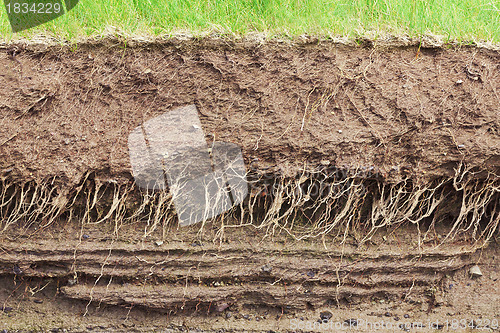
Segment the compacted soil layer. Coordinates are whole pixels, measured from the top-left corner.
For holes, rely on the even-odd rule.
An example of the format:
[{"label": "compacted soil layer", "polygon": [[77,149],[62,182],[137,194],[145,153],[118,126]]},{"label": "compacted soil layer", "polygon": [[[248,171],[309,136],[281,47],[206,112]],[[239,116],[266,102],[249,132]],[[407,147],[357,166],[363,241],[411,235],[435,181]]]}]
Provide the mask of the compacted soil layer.
[{"label": "compacted soil layer", "polygon": [[[242,41],[222,39],[181,40],[176,38],[155,43],[112,40],[66,46],[38,44],[10,44],[0,48],[0,211],[2,218],[0,238],[0,329],[26,331],[39,330],[98,331],[339,331],[348,327],[362,331],[418,331],[466,329],[498,331],[500,307],[498,245],[498,175],[500,171],[500,52],[473,47],[426,48],[417,46],[376,46],[370,43],[352,46],[323,41],[298,43]],[[95,222],[89,214],[77,215],[90,205],[100,217],[94,198],[114,207],[113,190],[133,182],[127,142],[129,133],[146,121],[177,107],[196,104],[207,141],[231,142],[241,147],[247,168],[253,172],[291,179],[315,168],[362,170],[377,185],[411,182],[417,190],[437,181],[449,182],[442,190],[460,194],[439,197],[439,205],[458,205],[442,209],[445,223],[433,224],[433,190],[414,197],[419,204],[407,208],[421,215],[431,211],[425,230],[412,223],[387,224],[361,244],[348,222],[345,231],[320,233],[313,238],[298,241],[286,234],[248,226],[224,230],[217,223],[180,228],[173,224],[153,228],[140,220],[122,224],[119,220]],[[474,220],[465,231],[480,230],[486,220],[491,246],[477,248],[466,234],[441,243],[457,215],[460,221]],[[84,208],[65,211],[73,203],[54,199],[76,192],[85,194],[72,201]],[[470,193],[459,186],[463,169],[475,182]],[[29,216],[54,217],[49,224],[22,221]],[[478,263],[483,275],[470,276],[469,269]],[[109,184],[111,191],[98,192],[102,183]],[[134,203],[113,208],[115,212],[138,204]],[[46,215],[35,207],[50,207]],[[330,324],[319,328],[321,317]],[[471,211],[463,215],[464,205]]]}]

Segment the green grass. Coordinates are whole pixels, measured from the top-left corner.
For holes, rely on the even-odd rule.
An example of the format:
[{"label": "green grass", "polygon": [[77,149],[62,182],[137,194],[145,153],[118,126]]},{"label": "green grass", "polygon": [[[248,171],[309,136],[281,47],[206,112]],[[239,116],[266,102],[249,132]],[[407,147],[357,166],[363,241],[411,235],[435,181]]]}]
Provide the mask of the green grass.
[{"label": "green grass", "polygon": [[81,0],[77,7],[66,15],[36,28],[16,34],[11,33],[5,10],[1,10],[0,29],[3,39],[11,39],[21,37],[29,37],[41,32],[45,32],[63,39],[72,39],[101,34],[108,26],[113,26],[128,34],[139,34],[158,35],[187,30],[195,34],[208,31],[241,34],[256,31],[289,36],[296,36],[306,33],[311,35],[356,37],[368,34],[373,37],[389,34],[399,35],[407,34],[413,37],[429,34],[443,35],[445,40],[462,42],[477,41],[500,42],[500,1],[489,0],[348,0],[207,0]]}]

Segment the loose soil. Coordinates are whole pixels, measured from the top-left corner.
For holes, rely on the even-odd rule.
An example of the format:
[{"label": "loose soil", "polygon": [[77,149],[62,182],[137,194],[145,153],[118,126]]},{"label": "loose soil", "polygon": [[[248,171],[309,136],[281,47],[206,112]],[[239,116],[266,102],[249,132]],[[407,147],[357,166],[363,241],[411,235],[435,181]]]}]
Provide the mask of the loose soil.
[{"label": "loose soil", "polygon": [[[422,322],[425,327],[408,328],[412,333],[440,328],[451,332],[453,320],[466,320],[470,330],[499,331],[500,295],[499,267],[500,183],[500,51],[475,47],[377,46],[367,42],[354,47],[329,41],[268,42],[177,38],[131,45],[125,40],[104,40],[67,46],[39,44],[9,44],[0,49],[0,329],[25,331],[46,330],[79,332],[122,331],[322,331],[313,325],[322,313],[333,323],[358,322],[357,331],[375,331],[361,323],[386,324],[384,331],[400,330],[400,325]],[[221,141],[240,145],[253,185],[250,195],[258,213],[251,222],[233,228],[239,212],[202,224],[180,229],[172,220],[130,218],[148,196],[134,188],[127,143],[128,134],[142,123],[177,107],[195,104],[208,142]],[[310,211],[319,198],[306,208],[290,194],[273,215],[269,213],[282,194],[268,193],[268,182],[314,182],[326,170],[342,171],[344,180],[351,177],[365,186],[367,193],[335,197],[334,205],[322,202],[324,210],[345,211],[343,219],[331,228],[319,221],[332,216]],[[468,268],[478,263],[484,275],[473,279]],[[282,215],[296,204],[301,214]],[[159,195],[151,205],[161,206],[166,200]],[[270,216],[279,222],[259,224]],[[314,232],[295,233],[297,228]]]}]

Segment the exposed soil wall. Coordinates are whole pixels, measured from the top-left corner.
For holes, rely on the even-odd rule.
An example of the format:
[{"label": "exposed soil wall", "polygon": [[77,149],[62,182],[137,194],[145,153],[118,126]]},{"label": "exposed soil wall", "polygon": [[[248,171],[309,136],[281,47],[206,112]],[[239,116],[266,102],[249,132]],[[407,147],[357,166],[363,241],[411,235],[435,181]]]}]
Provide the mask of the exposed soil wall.
[{"label": "exposed soil wall", "polygon": [[[500,221],[500,51],[472,47],[428,48],[416,46],[397,47],[349,46],[331,42],[265,43],[211,39],[168,41],[135,45],[116,40],[67,46],[12,44],[0,49],[0,302],[0,328],[21,330],[120,331],[182,330],[297,331],[292,324],[315,322],[321,317],[339,323],[391,321],[397,329],[411,321],[424,323],[416,332],[438,328],[446,318],[476,320],[473,325],[499,331],[491,322],[499,317],[498,241]],[[246,202],[216,219],[186,228],[178,228],[169,191],[141,192],[133,183],[127,141],[129,133],[144,122],[179,106],[195,104],[208,142],[223,141],[241,146],[251,190]],[[468,269],[479,263],[483,275],[472,278]],[[312,193],[317,184],[327,184],[329,191]],[[318,327],[301,331],[322,331]]]}]

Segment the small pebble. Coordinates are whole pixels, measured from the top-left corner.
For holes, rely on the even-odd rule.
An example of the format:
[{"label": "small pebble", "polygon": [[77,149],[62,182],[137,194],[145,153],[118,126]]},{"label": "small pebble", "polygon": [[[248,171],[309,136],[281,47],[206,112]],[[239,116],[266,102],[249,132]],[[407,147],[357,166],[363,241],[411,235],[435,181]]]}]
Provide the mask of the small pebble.
[{"label": "small pebble", "polygon": [[89,239],[91,237],[87,234],[85,234],[81,236],[83,237],[81,238],[85,239]]},{"label": "small pebble", "polygon": [[456,81],[456,84],[462,84],[464,81],[460,79]]},{"label": "small pebble", "polygon": [[386,312],[385,315],[386,317],[390,317],[393,315],[389,312]]},{"label": "small pebble", "polygon": [[478,265],[475,265],[470,268],[469,272],[472,277],[479,277],[483,275]]},{"label": "small pebble", "polygon": [[402,324],[399,325],[399,328],[404,331],[408,331],[406,332],[410,331],[409,327],[406,326],[408,325],[406,325],[402,323]]},{"label": "small pebble", "polygon": [[35,299],[34,302],[34,303],[41,304],[43,303],[43,301],[39,299]]},{"label": "small pebble", "polygon": [[358,323],[356,319],[348,319],[343,322],[347,324],[351,327],[356,326],[357,326]]},{"label": "small pebble", "polygon": [[465,145],[461,144],[457,146],[457,147],[461,149],[465,148]]},{"label": "small pebble", "polygon": [[267,264],[261,267],[262,272],[268,273],[271,272],[272,268],[273,267],[269,265]]},{"label": "small pebble", "polygon": [[404,318],[409,318],[410,317],[409,314],[404,314]]},{"label": "small pebble", "polygon": [[432,326],[433,329],[439,329],[439,330],[443,329],[444,325],[443,324],[439,324],[433,323]]}]

